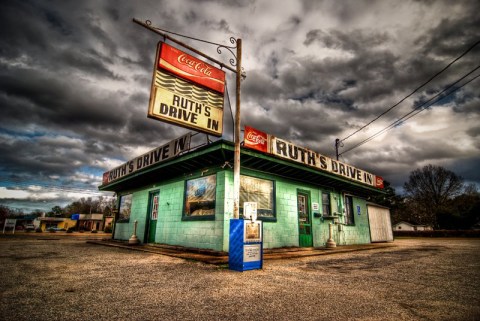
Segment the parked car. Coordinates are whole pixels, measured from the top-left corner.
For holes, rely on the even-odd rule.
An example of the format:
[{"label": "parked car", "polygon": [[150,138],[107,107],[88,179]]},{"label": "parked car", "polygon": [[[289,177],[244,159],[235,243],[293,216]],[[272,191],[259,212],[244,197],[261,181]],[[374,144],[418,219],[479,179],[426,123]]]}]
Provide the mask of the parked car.
[{"label": "parked car", "polygon": [[55,231],[53,232],[60,231],[66,231],[65,229],[56,227],[51,227],[46,230],[51,231]]},{"label": "parked car", "polygon": [[25,226],[25,230],[28,231],[33,231],[35,230],[35,226],[32,224],[26,224]]}]

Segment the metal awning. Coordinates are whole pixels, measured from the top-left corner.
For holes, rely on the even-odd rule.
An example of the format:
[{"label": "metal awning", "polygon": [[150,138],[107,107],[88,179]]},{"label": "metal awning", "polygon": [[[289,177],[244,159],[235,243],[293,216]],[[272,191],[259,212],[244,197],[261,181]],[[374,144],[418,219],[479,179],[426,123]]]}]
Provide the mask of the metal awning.
[{"label": "metal awning", "polygon": [[[234,153],[234,143],[220,140],[171,159],[136,172],[105,185],[100,186],[99,190],[118,192],[129,190],[184,176],[188,177],[193,173],[217,166],[228,170],[233,165]],[[382,190],[366,185],[298,163],[246,148],[241,148],[241,168],[273,175],[327,189],[333,189],[354,194],[354,195],[366,197],[373,194],[384,194]]]}]

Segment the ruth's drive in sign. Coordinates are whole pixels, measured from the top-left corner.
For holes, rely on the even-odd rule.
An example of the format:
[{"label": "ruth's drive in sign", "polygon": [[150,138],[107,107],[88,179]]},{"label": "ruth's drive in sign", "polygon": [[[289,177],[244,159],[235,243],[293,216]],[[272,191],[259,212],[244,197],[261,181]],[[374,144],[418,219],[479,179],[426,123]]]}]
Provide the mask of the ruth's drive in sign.
[{"label": "ruth's drive in sign", "polygon": [[161,42],[158,44],[149,105],[148,117],[160,120],[194,130],[217,136],[221,136],[223,132],[223,113],[225,78],[225,72],[176,48]]},{"label": "ruth's drive in sign", "polygon": [[252,149],[271,154],[278,157],[301,163],[308,166],[340,176],[364,184],[379,188],[384,188],[383,178],[354,167],[345,163],[333,159],[306,148],[298,146],[292,143],[248,126],[245,126],[244,146]]}]

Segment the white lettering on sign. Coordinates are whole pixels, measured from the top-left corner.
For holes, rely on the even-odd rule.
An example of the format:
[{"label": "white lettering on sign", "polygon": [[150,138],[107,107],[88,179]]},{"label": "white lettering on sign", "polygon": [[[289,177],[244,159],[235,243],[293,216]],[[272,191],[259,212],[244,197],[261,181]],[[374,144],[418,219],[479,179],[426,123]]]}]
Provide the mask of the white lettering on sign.
[{"label": "white lettering on sign", "polygon": [[102,184],[104,185],[131,174],[139,170],[153,165],[174,157],[183,152],[190,149],[191,133],[187,133],[187,134],[168,143],[135,158],[103,174],[103,180]]}]

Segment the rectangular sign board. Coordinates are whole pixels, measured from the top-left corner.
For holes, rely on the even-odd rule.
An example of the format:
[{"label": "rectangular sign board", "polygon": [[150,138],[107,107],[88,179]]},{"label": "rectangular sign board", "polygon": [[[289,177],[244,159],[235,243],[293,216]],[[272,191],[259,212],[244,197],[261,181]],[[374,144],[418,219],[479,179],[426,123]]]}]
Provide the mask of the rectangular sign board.
[{"label": "rectangular sign board", "polygon": [[6,218],[4,223],[3,234],[5,234],[5,229],[8,228],[12,228],[12,232],[14,235],[16,224],[16,219],[10,219]]},{"label": "rectangular sign board", "polygon": [[225,78],[225,72],[217,68],[164,43],[159,43],[158,45],[152,82],[148,113],[148,117],[215,136],[221,136],[223,132],[223,113]]},{"label": "rectangular sign board", "polygon": [[187,134],[164,145],[156,148],[131,160],[130,160],[119,166],[111,170],[104,173],[103,176],[102,185],[105,185],[131,174],[137,171],[156,164],[165,161],[178,155],[181,153],[190,149],[191,133],[187,133]]},{"label": "rectangular sign board", "polygon": [[301,147],[287,141],[265,133],[247,126],[245,126],[244,146],[271,154],[277,157],[304,164],[305,165],[364,184],[378,188],[383,188],[383,178],[354,167],[345,163],[341,162],[320,154],[307,148]]}]

